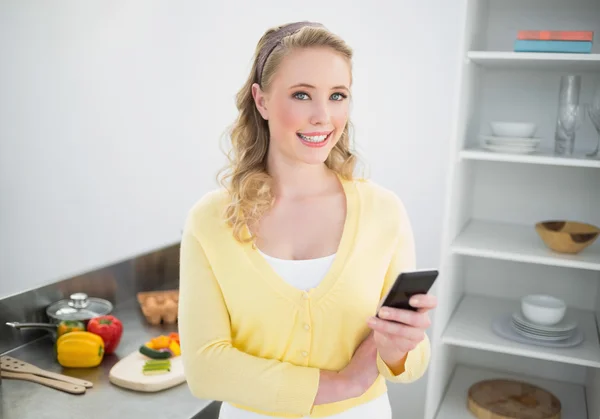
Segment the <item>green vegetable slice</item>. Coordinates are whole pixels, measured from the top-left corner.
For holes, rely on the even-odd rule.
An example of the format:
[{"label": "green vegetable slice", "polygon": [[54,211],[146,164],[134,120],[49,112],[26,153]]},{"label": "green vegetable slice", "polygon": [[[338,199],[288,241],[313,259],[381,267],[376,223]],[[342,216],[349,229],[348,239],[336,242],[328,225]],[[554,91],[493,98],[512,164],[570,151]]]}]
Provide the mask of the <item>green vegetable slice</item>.
[{"label": "green vegetable slice", "polygon": [[167,359],[171,358],[172,354],[170,352],[166,352],[155,350],[150,348],[145,345],[143,345],[139,348],[139,352],[148,357],[154,359]]}]

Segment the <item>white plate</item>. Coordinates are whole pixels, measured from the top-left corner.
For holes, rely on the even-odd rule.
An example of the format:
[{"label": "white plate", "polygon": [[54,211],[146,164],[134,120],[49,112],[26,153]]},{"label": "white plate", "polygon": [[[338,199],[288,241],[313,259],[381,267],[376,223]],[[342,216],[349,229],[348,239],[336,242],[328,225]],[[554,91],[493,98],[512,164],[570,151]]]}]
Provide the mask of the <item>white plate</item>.
[{"label": "white plate", "polygon": [[547,341],[529,338],[518,334],[512,326],[511,315],[504,315],[492,322],[492,330],[499,336],[516,342],[540,346],[548,347],[567,348],[579,345],[584,339],[584,335],[580,328],[576,328],[574,334],[566,340],[556,341]]},{"label": "white plate", "polygon": [[550,335],[566,335],[570,333],[575,327],[564,330],[545,330],[538,327],[529,325],[530,324],[525,324],[517,320],[513,316],[513,323],[521,329],[535,333]]},{"label": "white plate", "polygon": [[551,332],[541,331],[524,326],[514,321],[514,318],[512,322],[514,327],[525,332],[535,335],[542,336],[562,338],[568,337],[573,331],[561,332]]},{"label": "white plate", "polygon": [[490,151],[495,152],[501,153],[520,154],[530,154],[536,151],[536,147],[532,147],[512,146],[497,145],[483,144],[483,148]]},{"label": "white plate", "polygon": [[516,148],[529,149],[533,149],[537,148],[538,145],[534,144],[512,143],[494,142],[488,141],[484,141],[483,144],[487,146],[499,147],[508,148]]},{"label": "white plate", "polygon": [[526,320],[520,312],[514,312],[512,315],[513,319],[520,324],[536,330],[548,332],[567,332],[572,330],[577,327],[577,322],[571,319],[567,316],[561,320],[558,324],[549,326],[539,325]]},{"label": "white plate", "polygon": [[511,325],[514,331],[523,336],[537,340],[546,341],[562,341],[567,339],[573,332],[565,336],[556,336],[542,335],[534,333],[528,332],[516,326],[512,323]]},{"label": "white plate", "polygon": [[505,145],[528,146],[537,146],[541,142],[541,138],[530,138],[508,137],[498,137],[494,136],[482,135],[480,138],[485,142],[492,145]]}]

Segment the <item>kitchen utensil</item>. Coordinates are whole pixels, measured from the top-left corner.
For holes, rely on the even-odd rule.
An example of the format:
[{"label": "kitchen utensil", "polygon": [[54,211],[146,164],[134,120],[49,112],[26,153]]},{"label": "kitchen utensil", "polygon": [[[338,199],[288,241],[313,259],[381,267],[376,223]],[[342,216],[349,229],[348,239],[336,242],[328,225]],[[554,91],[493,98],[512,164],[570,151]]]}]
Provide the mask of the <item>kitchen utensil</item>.
[{"label": "kitchen utensil", "polygon": [[6,322],[6,326],[7,325],[16,329],[44,329],[48,330],[52,332],[57,332],[58,323],[32,323],[10,322]]},{"label": "kitchen utensil", "polygon": [[560,400],[552,393],[544,389],[528,383],[514,380],[498,379],[492,379],[474,383],[468,390],[468,408],[478,419],[560,419],[562,408]]},{"label": "kitchen utensil", "polygon": [[527,122],[514,122],[492,121],[490,124],[491,130],[494,136],[505,137],[513,137],[528,138],[532,137],[535,133],[537,129],[537,125],[535,123]]},{"label": "kitchen utensil", "polygon": [[568,338],[563,340],[551,341],[524,336],[521,334],[517,333],[513,325],[511,315],[505,315],[495,319],[492,323],[492,331],[497,335],[505,339],[524,344],[555,348],[568,348],[578,346],[584,339],[584,334],[578,326]]},{"label": "kitchen utensil", "polygon": [[22,373],[27,373],[45,377],[89,388],[93,387],[93,383],[89,381],[75,378],[42,369],[36,366],[12,357],[6,356],[2,356],[0,359],[0,368],[2,371],[6,371]]},{"label": "kitchen utensil", "polygon": [[57,334],[58,322],[56,324],[52,323],[32,323],[10,322],[6,322],[6,325],[14,328],[18,330],[37,329],[44,329],[49,331],[51,336],[55,342],[57,338]]},{"label": "kitchen utensil", "polygon": [[57,325],[63,320],[81,320],[87,327],[87,322],[92,318],[111,313],[113,309],[113,305],[110,301],[99,298],[91,297],[84,293],[75,293],[70,295],[70,299],[64,299],[56,302],[47,307],[46,312],[49,319],[49,323],[13,322],[6,322],[7,325],[17,329],[42,329],[49,330],[54,340],[56,340]]},{"label": "kitchen utensil", "polygon": [[525,295],[521,300],[521,309],[525,318],[534,323],[540,325],[554,325],[562,320],[566,311],[566,306],[565,302],[553,296],[540,294]]},{"label": "kitchen utensil", "polygon": [[167,389],[178,385],[185,382],[183,363],[180,355],[170,358],[171,364],[171,370],[165,374],[157,375],[143,375],[142,370],[143,366],[149,358],[137,351],[123,358],[112,367],[109,373],[109,379],[111,383],[121,387],[141,392],[155,392]]},{"label": "kitchen utensil", "polygon": [[108,314],[113,311],[113,306],[111,302],[107,300],[99,298],[91,297],[84,293],[73,293],[70,298],[58,301],[50,305],[46,310],[48,317],[57,323],[63,320],[77,320],[86,321],[92,318]]},{"label": "kitchen utensil", "polygon": [[179,291],[177,290],[167,290],[163,291],[141,292],[137,294],[137,300],[146,319],[151,325],[157,325],[162,323],[167,324],[173,324],[177,322]]},{"label": "kitchen utensil", "polygon": [[580,222],[561,220],[550,220],[536,223],[535,228],[536,231],[546,245],[546,246],[555,251],[560,253],[575,254],[580,252],[593,243],[598,237],[600,233],[600,229],[593,225]]},{"label": "kitchen utensil", "polygon": [[3,378],[18,379],[37,383],[69,393],[74,394],[83,394],[86,392],[86,388],[83,386],[73,384],[62,381],[42,377],[33,374],[20,372],[13,372],[2,370],[0,373]]}]

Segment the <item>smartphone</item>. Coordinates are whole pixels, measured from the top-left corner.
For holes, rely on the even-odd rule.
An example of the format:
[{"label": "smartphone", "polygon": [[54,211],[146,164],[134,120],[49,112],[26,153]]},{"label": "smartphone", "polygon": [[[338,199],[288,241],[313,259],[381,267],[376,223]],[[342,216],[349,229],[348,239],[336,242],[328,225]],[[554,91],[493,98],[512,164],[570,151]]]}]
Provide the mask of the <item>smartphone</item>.
[{"label": "smartphone", "polygon": [[426,294],[430,289],[439,275],[439,271],[432,269],[419,270],[404,272],[400,273],[385,297],[381,301],[377,310],[377,316],[380,309],[384,306],[415,311],[418,309],[409,305],[409,301],[412,296],[418,294]]}]

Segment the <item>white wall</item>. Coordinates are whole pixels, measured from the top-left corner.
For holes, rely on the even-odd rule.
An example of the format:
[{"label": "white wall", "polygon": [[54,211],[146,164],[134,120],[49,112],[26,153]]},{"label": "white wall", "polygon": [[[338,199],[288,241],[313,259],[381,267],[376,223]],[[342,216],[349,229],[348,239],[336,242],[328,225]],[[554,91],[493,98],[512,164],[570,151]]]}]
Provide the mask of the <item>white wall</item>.
[{"label": "white wall", "polygon": [[[306,1],[293,3],[270,0],[216,2],[190,1],[4,1],[0,5],[0,238],[0,297],[80,273],[178,241],[185,213],[197,198],[216,186],[213,176],[224,161],[218,138],[235,116],[233,96],[246,78],[255,45],[265,28],[278,23],[305,19],[320,21],[345,38],[356,51],[353,116],[360,150],[369,165],[372,178],[397,192],[403,199],[413,220],[420,267],[438,265],[447,151],[457,63],[459,6],[446,0],[389,2]],[[396,418],[421,418],[426,379],[413,385],[393,387],[392,396]]]}]

